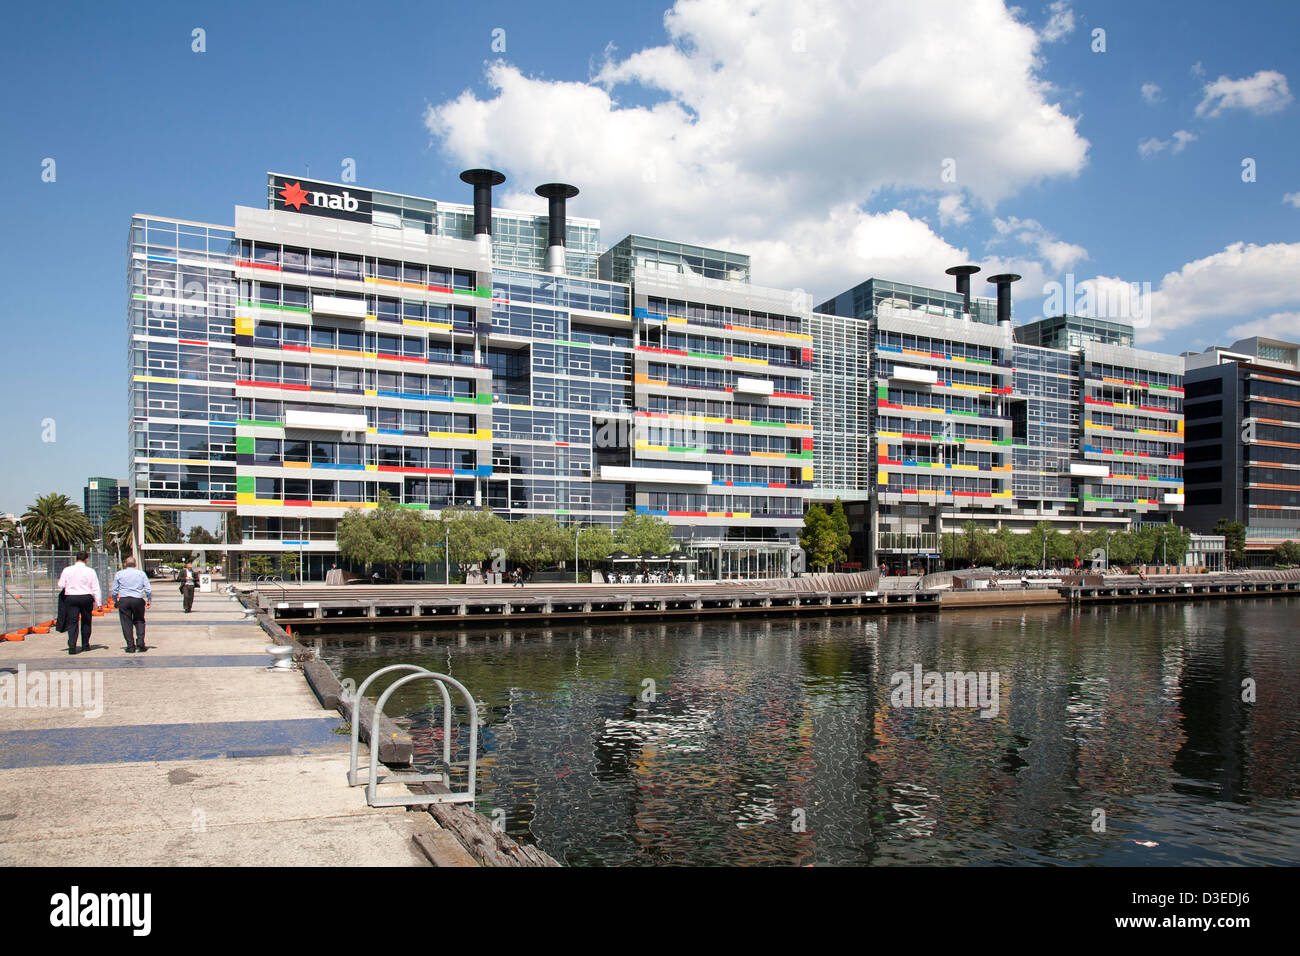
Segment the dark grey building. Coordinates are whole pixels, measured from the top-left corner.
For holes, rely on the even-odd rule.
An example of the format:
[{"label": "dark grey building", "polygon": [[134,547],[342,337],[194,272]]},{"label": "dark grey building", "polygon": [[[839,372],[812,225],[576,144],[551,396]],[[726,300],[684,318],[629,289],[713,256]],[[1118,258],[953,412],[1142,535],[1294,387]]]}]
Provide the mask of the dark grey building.
[{"label": "dark grey building", "polygon": [[1271,564],[1273,548],[1285,541],[1300,538],[1300,344],[1256,337],[1235,342],[1231,347],[1213,347],[1201,353],[1186,353],[1186,505],[1183,524],[1194,531],[1208,533],[1221,518],[1246,525],[1247,562],[1251,564]]}]

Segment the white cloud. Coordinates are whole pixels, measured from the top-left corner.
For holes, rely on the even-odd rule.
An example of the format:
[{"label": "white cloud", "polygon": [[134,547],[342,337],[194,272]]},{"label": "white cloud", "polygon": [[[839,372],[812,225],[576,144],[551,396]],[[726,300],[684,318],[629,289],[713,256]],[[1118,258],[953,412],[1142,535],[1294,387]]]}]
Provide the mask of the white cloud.
[{"label": "white cloud", "polygon": [[1261,70],[1252,76],[1234,80],[1225,75],[1204,86],[1204,98],[1196,109],[1196,116],[1213,118],[1230,109],[1243,109],[1255,114],[1260,115],[1279,111],[1292,101],[1285,75],[1274,70]]},{"label": "white cloud", "polygon": [[1164,98],[1162,94],[1161,87],[1153,82],[1148,82],[1141,85],[1141,95],[1143,100],[1149,104],[1154,104],[1163,101]]},{"label": "white cloud", "polygon": [[1275,313],[1253,321],[1236,325],[1226,331],[1222,344],[1230,345],[1239,340],[1256,336],[1270,338],[1276,338],[1294,342],[1300,341],[1300,311]]},{"label": "white cloud", "polygon": [[1060,41],[1073,32],[1075,28],[1074,14],[1069,5],[1069,0],[1056,0],[1046,9],[1050,17],[1040,33],[1044,42],[1053,43]]},{"label": "white cloud", "polygon": [[1196,140],[1198,135],[1186,130],[1177,130],[1172,134],[1173,140],[1161,140],[1155,136],[1139,142],[1138,147],[1139,155],[1145,159],[1151,158],[1168,148],[1172,154],[1180,153],[1185,149],[1187,144]]},{"label": "white cloud", "polygon": [[946,226],[950,224],[963,225],[971,220],[971,213],[966,209],[963,197],[957,193],[951,193],[941,197],[938,202],[938,212],[941,226]]},{"label": "white cloud", "polygon": [[[599,216],[608,241],[633,231],[731,247],[755,255],[754,280],[766,285],[809,284],[809,264],[794,257],[834,251],[833,243],[862,236],[835,269],[823,270],[828,295],[873,274],[886,275],[891,256],[877,258],[876,236],[903,236],[931,268],[954,251],[922,223],[906,223],[906,213],[876,215],[868,204],[885,189],[937,197],[955,224],[969,201],[988,207],[1046,179],[1075,176],[1085,164],[1088,146],[1037,72],[1040,37],[997,2],[885,0],[865,4],[837,0],[751,0],[741,8],[726,0],[680,0],[664,17],[670,43],[606,59],[591,82],[561,82],[527,76],[501,61],[487,67],[485,97],[470,91],[427,108],[425,122],[448,158],[467,166],[492,165],[507,171],[516,192],[503,191],[500,201],[537,207],[530,186],[559,178],[582,188],[572,212]],[[622,105],[615,94],[623,86],[662,95],[653,106]],[[956,183],[940,179],[948,159],[954,160]],[[948,198],[954,185],[963,192],[960,207]],[[980,63],[979,70],[953,69],[954,63]]]},{"label": "white cloud", "polygon": [[1297,192],[1285,194],[1283,198],[1283,203],[1292,205],[1293,207],[1300,208],[1300,191]]},{"label": "white cloud", "polygon": [[1198,78],[1202,78],[1206,75],[1206,71],[1201,61],[1197,61],[1191,66],[1189,71],[1192,76]]},{"label": "white cloud", "polygon": [[1145,159],[1150,158],[1169,147],[1171,141],[1161,140],[1155,137],[1152,137],[1145,140],[1140,141],[1137,148],[1140,156]]},{"label": "white cloud", "polygon": [[1177,330],[1203,323],[1254,321],[1260,315],[1300,310],[1300,287],[1295,278],[1300,272],[1300,242],[1259,245],[1239,242],[1227,246],[1221,251],[1187,263],[1178,270],[1166,274],[1155,286],[1151,299],[1151,325],[1138,333],[1144,341],[1161,342]]},{"label": "white cloud", "polygon": [[998,236],[985,244],[990,248],[996,248],[1012,240],[1020,243],[1028,249],[1039,259],[1044,260],[1052,273],[1059,273],[1070,268],[1076,263],[1089,258],[1087,250],[1078,245],[1059,240],[1035,219],[1022,219],[1011,216],[1006,218],[994,218],[993,225]]}]

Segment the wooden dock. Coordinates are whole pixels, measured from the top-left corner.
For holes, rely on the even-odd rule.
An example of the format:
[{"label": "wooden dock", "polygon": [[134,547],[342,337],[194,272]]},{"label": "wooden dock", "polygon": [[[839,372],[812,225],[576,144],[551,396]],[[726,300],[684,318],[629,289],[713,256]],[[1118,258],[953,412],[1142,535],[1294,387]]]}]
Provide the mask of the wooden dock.
[{"label": "wooden dock", "polygon": [[530,585],[522,588],[504,585],[453,586],[419,585],[355,586],[281,585],[236,586],[279,624],[337,627],[412,622],[421,627],[509,622],[517,624],[568,619],[590,620],[656,616],[662,618],[834,612],[863,613],[904,605],[909,609],[939,609],[939,592],[930,590],[879,591],[879,574],[875,571],[771,580],[629,585]]},{"label": "wooden dock", "polygon": [[1260,570],[1256,571],[1184,575],[1164,575],[1135,579],[1131,575],[1119,576],[1085,575],[1076,583],[1068,583],[1060,588],[1060,593],[1073,605],[1164,600],[1247,598],[1282,596],[1300,596],[1300,570]]}]

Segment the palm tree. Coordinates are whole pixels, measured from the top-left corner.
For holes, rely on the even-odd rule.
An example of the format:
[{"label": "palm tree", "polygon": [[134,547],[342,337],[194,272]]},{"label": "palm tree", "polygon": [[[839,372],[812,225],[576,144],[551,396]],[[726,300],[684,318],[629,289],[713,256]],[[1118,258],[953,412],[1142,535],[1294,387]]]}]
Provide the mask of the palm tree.
[{"label": "palm tree", "polygon": [[[112,541],[115,534],[125,556],[133,551],[134,536],[135,510],[130,502],[119,501],[111,508],[103,529],[105,541]],[[166,543],[172,540],[171,532],[172,526],[157,512],[145,511],[145,543]]]},{"label": "palm tree", "polygon": [[39,496],[23,515],[21,519],[28,543],[36,547],[52,549],[70,549],[92,543],[95,537],[95,532],[82,510],[62,494],[51,493],[43,496]]}]

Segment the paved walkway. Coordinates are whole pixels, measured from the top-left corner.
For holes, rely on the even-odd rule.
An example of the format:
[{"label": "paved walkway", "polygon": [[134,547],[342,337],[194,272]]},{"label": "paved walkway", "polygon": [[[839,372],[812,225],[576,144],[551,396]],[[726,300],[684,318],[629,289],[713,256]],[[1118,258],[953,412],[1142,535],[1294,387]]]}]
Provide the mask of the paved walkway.
[{"label": "paved walkway", "polygon": [[159,580],[148,619],[148,653],[126,655],[116,612],[94,620],[91,652],[67,657],[65,634],[28,635],[24,642],[0,642],[0,679],[20,692],[0,705],[0,865],[428,865],[411,837],[438,830],[428,814],[367,807],[362,789],[346,787],[347,726],[336,713],[323,711],[300,673],[267,672],[269,637],[223,594],[198,594],[191,614],[183,613],[175,584]]}]

